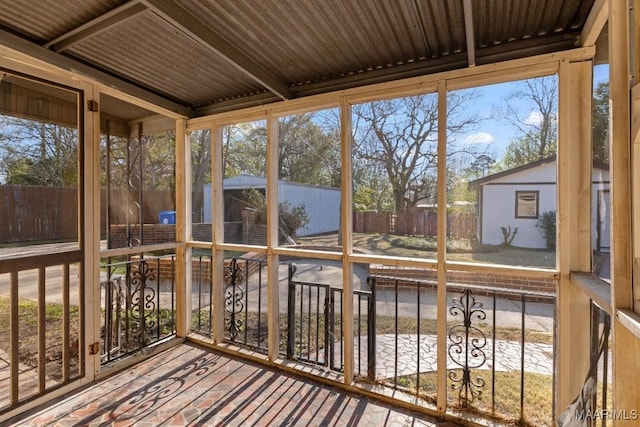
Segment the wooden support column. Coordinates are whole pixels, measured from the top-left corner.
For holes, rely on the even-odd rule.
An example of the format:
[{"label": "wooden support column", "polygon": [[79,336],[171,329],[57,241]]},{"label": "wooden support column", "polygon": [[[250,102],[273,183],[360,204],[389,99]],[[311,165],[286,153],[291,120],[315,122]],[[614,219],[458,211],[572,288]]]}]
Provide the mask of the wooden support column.
[{"label": "wooden support column", "polygon": [[[86,334],[80,334],[79,348],[85,350],[85,372],[88,380],[93,380],[100,370],[100,355],[89,355],[88,345],[100,341],[100,204],[100,109],[99,91],[92,86],[85,86],[85,94],[84,105],[79,105],[78,111],[84,108],[84,114],[78,117],[78,123],[84,126],[83,163],[83,202],[82,217],[78,219],[83,229],[79,230],[83,240],[84,304],[81,310],[81,316],[84,316]],[[97,111],[91,111],[88,104],[89,100],[97,101],[98,107]]]},{"label": "wooden support column", "polygon": [[273,251],[278,245],[278,166],[278,140],[279,136],[278,127],[278,119],[269,112],[267,116],[267,176],[266,199],[267,221],[267,306],[268,338],[268,356],[270,361],[275,361],[279,356],[279,344],[280,340],[279,327],[279,256]]},{"label": "wooden support column", "polygon": [[355,361],[354,352],[353,317],[353,263],[348,260],[353,250],[352,241],[353,220],[352,207],[352,114],[351,106],[343,96],[340,103],[341,133],[341,210],[342,256],[343,278],[343,303],[344,357],[344,384],[352,384],[354,376],[354,365]]},{"label": "wooden support column", "polygon": [[[638,200],[640,178],[636,176],[639,172],[632,173],[631,155],[636,166],[640,160],[637,143],[632,144],[630,109],[631,89],[630,81],[631,59],[638,56],[638,29],[636,25],[634,43],[630,45],[630,19],[629,0],[619,0],[609,2],[609,23],[610,104],[610,177],[612,222],[611,227],[611,274],[612,296],[615,316],[612,323],[613,329],[612,361],[613,371],[613,409],[633,418],[631,411],[635,411],[636,419],[614,419],[613,426],[637,426],[640,413],[640,390],[638,383],[640,368],[640,331],[633,332],[634,326],[640,329],[640,320],[632,318],[633,297],[632,288],[634,282],[638,283],[640,248],[640,221],[636,218],[640,214]],[[625,317],[629,322],[620,322],[621,310],[632,316]],[[634,111],[637,107],[635,96],[633,98]],[[640,2],[634,1],[635,8],[640,7]],[[633,192],[632,181],[636,188]],[[632,217],[632,200],[634,204]],[[638,16],[637,9],[634,16]]]},{"label": "wooden support column", "polygon": [[223,152],[222,148],[223,130],[222,126],[216,126],[212,129],[211,136],[211,166],[212,182],[211,189],[212,235],[213,249],[212,256],[213,268],[211,290],[213,298],[213,321],[212,330],[215,344],[224,342],[224,311],[225,307],[224,296],[224,250],[216,247],[224,242],[224,208],[222,160]]},{"label": "wooden support column", "polygon": [[557,315],[558,335],[556,357],[557,366],[556,413],[561,413],[580,393],[590,365],[590,300],[578,287],[571,282],[570,275],[572,271],[590,272],[591,268],[591,206],[592,132],[591,128],[592,100],[592,61],[571,62],[562,59],[559,70],[559,101],[557,172],[557,238],[556,261],[560,276],[557,291]]},{"label": "wooden support column", "polygon": [[190,250],[185,246],[191,234],[191,218],[187,218],[187,212],[191,212],[191,200],[190,193],[187,188],[187,184],[191,182],[190,151],[189,137],[186,131],[186,119],[177,119],[176,124],[176,138],[175,142],[176,168],[175,185],[176,191],[176,241],[178,245],[176,249],[176,298],[177,314],[176,331],[178,336],[184,337],[189,333],[191,306],[191,273]]},{"label": "wooden support column", "polygon": [[447,131],[447,95],[446,82],[443,80],[438,82],[438,167],[437,172],[438,190],[437,255],[437,376],[437,411],[444,414],[447,407],[447,304],[446,261],[446,235],[447,231],[446,216],[446,191],[442,191],[446,188],[446,153]]},{"label": "wooden support column", "polygon": [[[640,0],[634,0],[633,5],[633,17],[630,26],[635,29],[629,52],[634,59],[632,66],[632,75],[630,131],[630,139],[632,154],[632,163],[630,167],[630,173],[632,177],[632,189],[636,189],[632,195],[633,241],[633,277],[631,295],[632,300],[631,306],[636,313],[640,313],[640,189],[640,174],[638,173],[640,166],[640,27]],[[636,400],[640,402],[640,392]],[[639,351],[634,354],[639,354]]]},{"label": "wooden support column", "polygon": [[609,9],[610,99],[610,177],[612,222],[611,227],[611,272],[613,300],[615,308],[630,308],[632,299],[631,291],[632,255],[631,202],[632,195],[630,166],[631,149],[630,138],[630,97],[629,20],[629,5],[627,0],[610,1]]}]

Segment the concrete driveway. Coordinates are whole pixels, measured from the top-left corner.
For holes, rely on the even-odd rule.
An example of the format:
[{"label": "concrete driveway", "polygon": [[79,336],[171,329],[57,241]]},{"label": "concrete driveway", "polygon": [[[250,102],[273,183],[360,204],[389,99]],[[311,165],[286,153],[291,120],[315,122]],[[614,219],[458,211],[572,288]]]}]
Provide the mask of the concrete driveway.
[{"label": "concrete driveway", "polygon": [[[342,289],[342,270],[340,262],[324,260],[296,260],[295,281],[323,284]],[[392,289],[377,290],[377,303],[376,307],[378,315],[394,316],[397,310],[399,316],[416,316],[418,310],[416,289],[402,288],[397,293]],[[548,332],[553,332],[554,305],[549,303],[527,302],[525,316],[525,328]],[[513,327],[520,327],[522,323],[522,309],[520,301],[506,298],[496,298],[496,326]],[[242,285],[249,292],[243,297],[250,306],[256,306],[259,302],[264,313],[267,308],[266,271],[263,267],[262,274],[254,273]],[[62,303],[63,277],[63,268],[58,266],[46,268],[46,302]],[[19,273],[19,298],[36,300],[38,295],[38,270],[28,270]],[[419,309],[421,318],[436,318],[436,293],[434,289],[425,289],[420,292],[420,305]],[[282,263],[278,270],[279,308],[281,313],[287,312],[288,284],[288,264]],[[203,284],[201,290],[194,281],[192,292],[192,307],[208,307],[210,301],[209,284]],[[160,291],[162,306],[170,306],[174,293],[170,281],[161,281],[159,285],[155,283],[150,284],[152,289]],[[78,268],[75,264],[70,267],[70,304],[78,304],[79,289]],[[367,269],[361,265],[354,265],[354,289],[368,290],[366,282],[368,275]],[[476,298],[482,303],[486,316],[485,323],[492,324],[494,306],[491,298],[480,296]],[[2,274],[0,278],[0,294],[9,295],[10,274]],[[448,296],[448,305],[458,294],[450,292]],[[313,312],[318,311],[313,300],[310,307]],[[106,281],[106,275],[101,281]]]}]

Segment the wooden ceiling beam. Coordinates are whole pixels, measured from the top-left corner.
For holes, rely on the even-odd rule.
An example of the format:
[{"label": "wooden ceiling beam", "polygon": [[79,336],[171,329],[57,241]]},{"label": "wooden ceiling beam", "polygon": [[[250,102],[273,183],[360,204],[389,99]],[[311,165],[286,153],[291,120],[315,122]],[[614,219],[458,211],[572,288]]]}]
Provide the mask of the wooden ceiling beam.
[{"label": "wooden ceiling beam", "polygon": [[292,91],[287,85],[276,77],[268,70],[248,57],[243,51],[230,43],[217,33],[206,26],[190,13],[170,0],[141,0],[147,7],[163,19],[210,51],[221,57],[238,70],[283,100],[292,98]]},{"label": "wooden ceiling beam", "polygon": [[139,0],[132,0],[72,30],[58,37],[43,45],[43,46],[56,52],[60,52],[85,39],[93,35],[110,28],[122,22],[147,10],[146,6],[140,3]]},{"label": "wooden ceiling beam", "polygon": [[582,31],[579,41],[579,46],[590,46],[595,45],[604,27],[608,20],[608,8],[609,0],[596,0],[588,16]]},{"label": "wooden ceiling beam", "polygon": [[472,67],[476,65],[475,58],[475,45],[474,30],[472,9],[472,5],[471,0],[463,0],[464,19],[467,48],[468,64],[469,67]]},{"label": "wooden ceiling beam", "polygon": [[[32,66],[39,66],[37,62],[47,64],[47,71],[58,73],[68,73],[85,79],[90,83],[96,83],[149,103],[168,111],[189,118],[193,116],[193,112],[190,108],[130,82],[119,78],[61,54],[45,48],[38,44],[33,43],[11,33],[0,29],[0,46],[28,57],[33,62]],[[12,53],[6,53],[11,58]]]}]

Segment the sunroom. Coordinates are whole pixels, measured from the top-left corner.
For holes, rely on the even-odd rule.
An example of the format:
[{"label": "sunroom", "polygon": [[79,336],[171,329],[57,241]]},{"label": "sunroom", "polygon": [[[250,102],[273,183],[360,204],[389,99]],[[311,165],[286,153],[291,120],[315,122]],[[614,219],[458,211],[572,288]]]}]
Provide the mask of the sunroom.
[{"label": "sunroom", "polygon": [[[253,364],[379,401],[390,407],[466,425],[513,423],[521,425],[636,425],[640,406],[638,358],[640,338],[635,267],[639,248],[636,164],[637,104],[637,2],[607,0],[451,1],[261,1],[111,0],[31,2],[12,0],[0,10],[0,190],[4,203],[0,217],[0,383],[0,423],[71,422],[58,405],[89,387],[124,387],[149,381],[153,402],[175,401],[188,387],[174,389],[146,371],[182,352],[227,357],[239,366]],[[151,423],[150,410],[133,395],[111,422]],[[230,418],[214,418],[225,406],[219,403],[188,422],[238,425],[248,421],[239,411]],[[349,419],[317,413],[310,422],[301,417],[286,418],[288,424],[349,424]],[[201,385],[221,401],[241,393],[213,381]],[[283,424],[285,419],[253,416],[254,425]],[[89,405],[73,409],[88,415],[79,424],[94,422]],[[482,203],[488,193],[498,198],[495,204]],[[196,361],[188,375],[203,375]],[[523,170],[531,172],[527,182],[517,179]],[[480,193],[473,181],[492,187]],[[482,180],[493,173],[503,180]]]}]

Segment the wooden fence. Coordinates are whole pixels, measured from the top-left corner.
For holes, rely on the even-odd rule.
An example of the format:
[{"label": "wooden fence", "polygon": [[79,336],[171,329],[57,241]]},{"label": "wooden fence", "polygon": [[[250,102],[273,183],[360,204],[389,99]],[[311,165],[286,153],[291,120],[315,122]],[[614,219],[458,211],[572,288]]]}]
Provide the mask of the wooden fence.
[{"label": "wooden fence", "polygon": [[[73,187],[55,187],[0,185],[0,235],[0,243],[13,243],[43,241],[73,241],[78,239],[78,189]],[[110,196],[110,215],[112,224],[126,223],[128,211],[132,223],[138,223],[138,199],[136,193],[123,190],[112,190]],[[165,210],[174,210],[174,199],[171,191],[145,191],[142,204],[143,222],[148,223],[158,223],[158,213]],[[104,238],[106,234],[107,194],[104,188],[101,192],[101,233]]]},{"label": "wooden fence", "polygon": [[[363,212],[353,211],[353,222],[354,232],[363,233],[374,233],[433,237],[437,235],[437,213],[421,209],[397,213],[371,212],[367,211]],[[477,215],[473,213],[455,212],[448,212],[447,217],[447,236],[456,239],[471,239],[477,234]]]},{"label": "wooden fence", "polygon": [[[101,207],[101,233],[104,235],[106,221],[107,205],[109,208],[110,224],[127,224],[127,217],[130,223],[138,223],[138,207],[140,203],[139,197],[137,192],[122,190],[111,190],[109,196],[109,203],[107,203],[107,192],[102,188],[100,205]],[[158,214],[162,211],[175,211],[175,200],[172,191],[145,190],[143,193],[142,206],[142,222],[146,224],[151,224],[158,223]]]},{"label": "wooden fence", "polygon": [[[0,185],[0,243],[12,243],[42,241],[72,241],[78,239],[78,189],[70,187],[53,187]],[[354,232],[425,236],[431,237],[437,234],[437,213],[423,209],[416,209],[402,213],[354,212],[353,222]],[[111,224],[126,224],[128,214],[130,223],[138,223],[138,206],[140,202],[136,193],[124,190],[112,190],[107,204],[107,192],[103,189],[100,196],[101,214],[101,237],[106,238],[106,218],[108,205]],[[147,224],[157,224],[159,212],[166,210],[176,210],[172,191],[144,191],[142,203],[143,222]],[[450,238],[462,239],[473,238],[477,233],[476,215],[471,213],[450,212],[447,216],[447,233]]]},{"label": "wooden fence", "polygon": [[4,185],[0,187],[0,202],[3,206],[0,210],[0,243],[13,243],[31,241],[66,240],[77,240],[78,232],[77,210],[78,202],[78,193],[77,188]]}]

